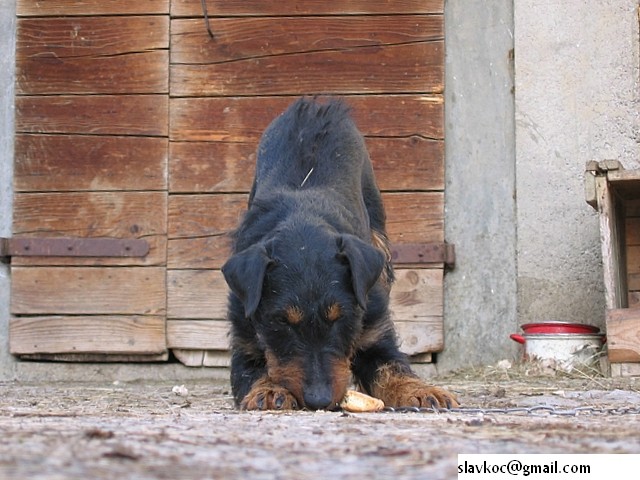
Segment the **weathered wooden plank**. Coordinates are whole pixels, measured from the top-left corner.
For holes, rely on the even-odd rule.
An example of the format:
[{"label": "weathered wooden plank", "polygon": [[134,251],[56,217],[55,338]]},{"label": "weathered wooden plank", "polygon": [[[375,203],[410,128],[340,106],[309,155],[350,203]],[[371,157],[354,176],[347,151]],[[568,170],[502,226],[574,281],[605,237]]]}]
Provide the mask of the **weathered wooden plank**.
[{"label": "weathered wooden plank", "polygon": [[22,19],[18,21],[16,52],[16,94],[55,94],[168,93],[168,52],[169,24],[168,17],[149,16],[145,17],[79,17]]},{"label": "weathered wooden plank", "polygon": [[56,236],[89,237],[144,238],[150,245],[150,251],[146,257],[105,258],[41,257],[14,257],[13,265],[47,264],[52,265],[153,265],[166,263],[167,201],[165,192],[69,192],[67,193],[16,193],[14,200],[14,236]]},{"label": "weathered wooden plank", "polygon": [[59,96],[17,96],[15,100],[16,116],[16,133],[75,133],[82,134],[166,136],[168,132],[168,95],[108,95],[72,96],[63,95]]},{"label": "weathered wooden plank", "polygon": [[[289,97],[212,97],[208,98],[171,98],[170,138],[175,141],[194,141],[257,142],[265,128],[274,118],[285,110],[293,100]],[[443,96],[415,95],[358,95],[345,97],[346,102],[352,107],[355,122],[365,136],[386,137],[409,137],[416,136],[433,139],[443,139]]]},{"label": "weathered wooden plank", "polygon": [[206,65],[171,65],[171,95],[181,97],[263,95],[344,94],[423,93],[443,93],[444,46],[443,41],[379,47],[365,47],[284,55],[278,55]]},{"label": "weathered wooden plank", "polygon": [[142,53],[132,53],[127,55],[78,57],[62,59],[47,53],[18,61],[16,68],[17,72],[16,90],[17,94],[35,95],[36,94],[141,94],[168,93],[168,51],[150,51]]},{"label": "weathered wooden plank", "polygon": [[269,18],[260,17],[230,18],[210,18],[210,25],[215,34],[215,41],[211,40],[201,18],[193,19],[174,19],[171,23],[171,64],[202,64],[221,63],[246,59],[260,59],[267,56],[361,47],[375,47],[442,40],[444,36],[443,16],[425,15],[349,16]]},{"label": "weathered wooden plank", "polygon": [[607,310],[606,320],[607,338],[607,348],[609,361],[613,363],[632,362],[640,362],[640,309],[634,309],[625,308],[621,309],[613,309]]},{"label": "weathered wooden plank", "polygon": [[227,299],[228,288],[220,270],[168,270],[167,275],[167,316],[171,319],[193,319],[222,320],[226,319]]},{"label": "weathered wooden plank", "polygon": [[[231,0],[222,2],[207,0],[207,7],[210,15],[223,16],[246,15],[259,16],[288,15],[369,14],[412,13],[438,14],[444,12],[444,0],[396,0],[380,2],[374,2],[370,0],[351,0],[347,2],[328,2],[324,0],[307,0],[303,2],[292,0],[284,0],[276,2],[271,0]],[[202,16],[202,9],[200,3],[189,0],[172,0],[171,9],[172,16],[180,17],[189,16]]]},{"label": "weathered wooden plank", "polygon": [[84,315],[91,314],[118,315],[164,315],[166,308],[165,269],[161,267],[24,267],[12,266],[12,281],[11,312],[15,315],[57,315],[61,314]]},{"label": "weathered wooden plank", "polygon": [[405,192],[403,193],[383,193],[382,197],[387,215],[387,232],[391,243],[444,243],[444,194],[440,192]]},{"label": "weathered wooden plank", "polygon": [[226,234],[237,225],[247,207],[248,194],[205,194],[203,195],[173,195],[169,196],[168,217],[168,234],[170,239],[179,238],[188,238],[208,236],[216,236]]},{"label": "weathered wooden plank", "polygon": [[[237,226],[242,214],[246,209],[246,194],[205,194],[201,195],[181,195],[171,196],[169,202],[169,229],[168,268],[220,268],[229,256],[231,243],[229,235]],[[439,192],[403,192],[401,193],[383,193],[383,199],[387,213],[387,232],[392,243],[440,243],[444,241],[444,223],[443,194]]]},{"label": "weathered wooden plank", "polygon": [[163,362],[169,360],[169,353],[167,351],[157,354],[135,354],[93,353],[60,353],[48,354],[44,353],[32,354],[26,354],[16,355],[23,360],[46,361],[61,362],[96,363],[102,362],[132,363]]},{"label": "weathered wooden plank", "polygon": [[249,192],[252,183],[255,170],[257,144],[253,142],[234,143],[212,142],[171,142],[169,149],[169,188],[171,193],[191,192],[196,193],[221,192]]},{"label": "weathered wooden plank", "polygon": [[179,362],[186,366],[191,367],[199,367],[203,366],[205,351],[201,350],[175,349],[171,349],[173,354]]},{"label": "weathered wooden plank", "polygon": [[240,61],[209,66],[195,65],[171,66],[171,90],[173,95],[189,97],[211,96],[264,95],[285,95],[324,94],[441,93],[443,88],[442,81],[442,45],[412,45],[380,48],[376,47],[285,56],[277,56],[254,60]]},{"label": "weathered wooden plank", "polygon": [[229,322],[225,320],[167,320],[167,344],[169,348],[184,349],[225,350],[229,348]]},{"label": "weathered wooden plank", "polygon": [[193,268],[198,269],[221,268],[229,256],[231,249],[231,238],[229,233],[204,237],[186,238],[178,238],[168,240],[168,249],[167,264],[168,268],[175,269]]},{"label": "weathered wooden plank", "polygon": [[166,176],[168,140],[164,138],[147,137],[44,135],[18,134],[15,138],[14,189],[18,192],[37,191],[72,191],[155,190],[165,190],[167,186]]},{"label": "weathered wooden plank", "polygon": [[[640,246],[640,217],[634,217],[625,215],[624,220],[625,246]],[[627,211],[625,207],[625,212]]]},{"label": "weathered wooden plank", "polygon": [[407,355],[415,355],[424,353],[441,351],[444,347],[443,326],[442,317],[424,317],[422,322],[416,322],[394,321],[399,340],[400,350]]},{"label": "weathered wooden plank", "polygon": [[86,15],[121,15],[144,14],[169,14],[169,0],[138,0],[134,1],[126,0],[111,0],[106,2],[103,0],[86,0],[80,1],[58,0],[50,0],[37,2],[32,0],[17,0],[16,4],[17,16],[63,16]]},{"label": "weathered wooden plank", "polygon": [[391,289],[390,302],[394,320],[432,323],[434,318],[442,319],[443,313],[443,269],[395,269],[396,279]]},{"label": "weathered wooden plank", "polygon": [[603,262],[603,272],[605,288],[605,301],[607,309],[618,309],[625,306],[628,298],[627,278],[624,274],[624,251],[624,238],[621,231],[624,225],[623,220],[619,216],[619,207],[618,202],[605,177],[599,175],[596,179],[597,204],[599,215],[601,243]]},{"label": "weathered wooden plank", "polygon": [[616,363],[610,365],[611,369],[611,376],[615,378],[616,377],[640,377],[640,363]]},{"label": "weathered wooden plank", "polygon": [[[240,192],[249,192],[253,179],[255,168],[257,142],[228,143],[220,142],[171,142],[170,147],[169,177],[170,191],[175,193]],[[374,168],[378,185],[383,191],[400,190],[424,191],[444,189],[444,141],[429,140],[416,136],[408,138],[367,138],[366,142]]]},{"label": "weathered wooden plank", "polygon": [[76,317],[52,316],[44,317],[12,317],[9,324],[10,352],[15,355],[64,353],[83,354],[89,353],[112,354],[161,354],[166,352],[165,329],[165,318],[160,316],[136,316],[130,317],[108,316],[82,316]]},{"label": "weathered wooden plank", "polygon": [[103,56],[111,56],[147,52],[160,49],[169,50],[169,20],[167,16],[153,16],[77,17],[43,18],[22,18],[17,20],[16,59],[19,64],[33,56],[51,60],[47,63],[53,68],[56,64],[55,59],[60,63],[72,58],[89,58]]}]

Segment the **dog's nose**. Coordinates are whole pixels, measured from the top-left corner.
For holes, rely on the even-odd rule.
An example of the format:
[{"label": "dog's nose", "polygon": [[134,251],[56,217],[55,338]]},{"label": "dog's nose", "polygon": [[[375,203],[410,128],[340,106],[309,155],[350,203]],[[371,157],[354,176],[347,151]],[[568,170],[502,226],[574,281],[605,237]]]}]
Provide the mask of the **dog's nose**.
[{"label": "dog's nose", "polygon": [[306,389],[303,396],[304,398],[305,406],[309,409],[316,410],[327,409],[330,405],[332,401],[332,391],[328,388],[317,386],[313,386]]}]

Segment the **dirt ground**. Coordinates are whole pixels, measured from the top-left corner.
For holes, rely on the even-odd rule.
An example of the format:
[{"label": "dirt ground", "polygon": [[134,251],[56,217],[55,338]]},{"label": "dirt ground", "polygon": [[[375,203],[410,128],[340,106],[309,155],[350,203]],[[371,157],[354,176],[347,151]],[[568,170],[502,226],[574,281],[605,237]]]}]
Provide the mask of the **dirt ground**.
[{"label": "dirt ground", "polygon": [[436,382],[455,391],[465,407],[496,408],[545,405],[554,406],[564,413],[573,413],[575,407],[632,408],[636,413],[614,414],[585,412],[568,416],[545,413],[500,413],[467,411],[460,413],[369,413],[317,412],[259,413],[234,411],[227,386],[200,383],[186,384],[181,396],[174,392],[176,385],[131,383],[95,384],[35,384],[0,383],[0,479],[192,479],[221,478],[281,479],[354,478],[441,479],[456,478],[457,453],[640,453],[640,379],[618,379],[558,376],[536,376],[525,371],[491,369],[459,373]]}]

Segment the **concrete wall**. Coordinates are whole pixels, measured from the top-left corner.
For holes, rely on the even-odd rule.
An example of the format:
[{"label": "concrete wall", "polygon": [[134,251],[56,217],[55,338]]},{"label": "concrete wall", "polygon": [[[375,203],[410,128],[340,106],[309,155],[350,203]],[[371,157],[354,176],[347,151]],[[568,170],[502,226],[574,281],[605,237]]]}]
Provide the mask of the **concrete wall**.
[{"label": "concrete wall", "polygon": [[521,322],[551,319],[588,322],[602,327],[604,322],[604,299],[598,224],[594,209],[585,204],[582,180],[587,160],[619,159],[628,168],[638,168],[638,95],[638,0],[559,0],[553,1],[519,0],[515,3],[516,99],[516,142],[518,237],[518,315]]},{"label": "concrete wall", "polygon": [[445,194],[446,214],[445,239],[456,246],[456,268],[446,275],[445,290],[445,351],[438,355],[438,369],[446,370],[473,364],[481,364],[514,356],[515,348],[508,336],[516,327],[516,228],[513,76],[513,13],[511,0],[498,0],[487,2],[470,2],[466,0],[448,0],[446,4],[446,70],[445,93],[446,183]]},{"label": "concrete wall", "polygon": [[[583,321],[602,326],[604,310],[601,263],[597,216],[585,203],[582,184],[584,164],[593,159],[617,158],[628,168],[639,168],[638,67],[638,0],[494,0],[488,1],[446,0],[447,66],[446,77],[446,239],[457,246],[457,265],[445,280],[445,351],[438,355],[438,370],[449,370],[465,366],[488,364],[517,355],[516,345],[507,337],[523,322],[551,319]],[[0,264],[0,379],[18,378],[24,381],[41,379],[158,379],[213,378],[212,370],[188,369],[175,365],[74,365],[15,362],[7,352],[9,276],[7,267]],[[0,1],[0,236],[10,236],[13,150],[13,85],[15,0]]]},{"label": "concrete wall", "polygon": [[[1,0],[0,5],[0,237],[7,237],[11,235],[12,190],[11,185],[13,170],[13,142],[14,118],[13,99],[14,95],[15,31],[15,0]],[[8,353],[8,344],[9,298],[10,286],[9,269],[7,265],[0,263],[0,380],[13,377],[13,362]]]}]

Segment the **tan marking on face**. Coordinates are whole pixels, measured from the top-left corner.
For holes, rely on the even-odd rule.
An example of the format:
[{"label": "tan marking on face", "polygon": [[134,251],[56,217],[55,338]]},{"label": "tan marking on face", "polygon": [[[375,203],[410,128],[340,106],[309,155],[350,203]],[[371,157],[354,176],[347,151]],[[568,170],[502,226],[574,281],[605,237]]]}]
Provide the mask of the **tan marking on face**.
[{"label": "tan marking on face", "polygon": [[342,359],[335,359],[332,363],[331,367],[332,371],[332,391],[333,393],[332,404],[336,404],[340,402],[344,396],[352,380],[351,363],[349,359],[346,358]]},{"label": "tan marking on face", "polygon": [[298,324],[302,321],[303,317],[303,313],[301,309],[295,306],[290,306],[285,309],[286,318],[288,322],[294,325]]},{"label": "tan marking on face", "polygon": [[327,319],[331,322],[335,322],[339,318],[341,314],[341,310],[340,305],[336,303],[332,303],[328,308],[326,314],[327,312]]}]

